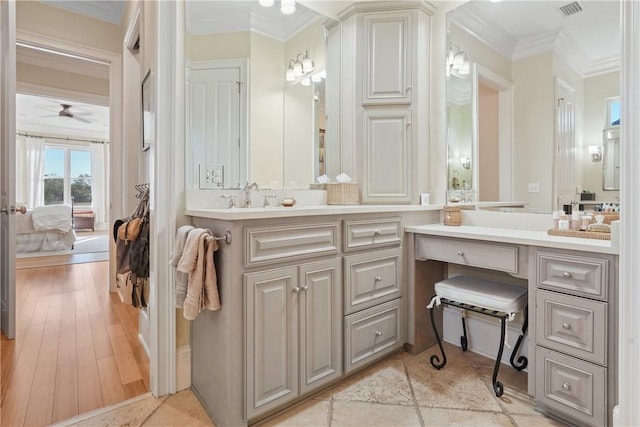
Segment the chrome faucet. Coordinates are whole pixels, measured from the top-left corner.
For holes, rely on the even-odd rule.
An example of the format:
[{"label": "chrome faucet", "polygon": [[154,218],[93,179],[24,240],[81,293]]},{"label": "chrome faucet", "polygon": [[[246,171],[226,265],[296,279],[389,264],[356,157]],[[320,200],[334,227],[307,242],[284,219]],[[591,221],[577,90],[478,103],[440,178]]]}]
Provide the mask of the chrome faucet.
[{"label": "chrome faucet", "polygon": [[254,183],[256,182],[249,184],[248,181],[243,189],[244,191],[244,207],[247,208],[251,208],[252,206],[252,197],[251,190],[258,190],[258,184]]}]

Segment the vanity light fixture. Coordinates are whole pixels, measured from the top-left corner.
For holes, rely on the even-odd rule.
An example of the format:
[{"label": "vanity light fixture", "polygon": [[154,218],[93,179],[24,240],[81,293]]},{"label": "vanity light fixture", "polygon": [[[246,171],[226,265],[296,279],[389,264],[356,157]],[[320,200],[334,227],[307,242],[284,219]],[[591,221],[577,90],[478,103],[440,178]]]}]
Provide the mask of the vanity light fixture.
[{"label": "vanity light fixture", "polygon": [[289,63],[288,67],[286,71],[286,81],[295,81],[295,79],[312,72],[314,68],[314,64],[309,55],[308,50],[305,50],[305,54],[298,53],[295,60],[291,59]]},{"label": "vanity light fixture", "polygon": [[591,145],[593,146],[588,146],[588,150],[591,155],[591,158],[592,162],[600,162],[602,159],[602,147],[597,145]]},{"label": "vanity light fixture", "polygon": [[470,64],[466,52],[462,51],[459,46],[451,44],[449,50],[446,60],[446,74],[448,77],[451,73],[451,71],[455,71],[458,75],[465,75],[469,74],[470,70]]},{"label": "vanity light fixture", "polygon": [[264,7],[272,7],[274,4],[274,0],[258,0],[259,4]]},{"label": "vanity light fixture", "polygon": [[468,169],[470,169],[471,163],[471,159],[468,157],[460,157],[460,162],[463,168]]},{"label": "vanity light fixture", "polygon": [[281,4],[280,11],[285,15],[289,15],[294,13],[296,9],[296,7],[295,0],[281,0]]},{"label": "vanity light fixture", "polygon": [[311,82],[310,78],[308,77],[304,79],[300,82],[302,86],[310,86]]}]

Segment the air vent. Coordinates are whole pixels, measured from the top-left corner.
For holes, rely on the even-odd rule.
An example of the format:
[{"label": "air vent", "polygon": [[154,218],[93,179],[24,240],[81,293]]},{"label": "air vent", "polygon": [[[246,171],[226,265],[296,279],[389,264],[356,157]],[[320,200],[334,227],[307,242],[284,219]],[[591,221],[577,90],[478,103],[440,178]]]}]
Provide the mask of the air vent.
[{"label": "air vent", "polygon": [[560,8],[561,13],[562,12],[565,17],[575,14],[582,11],[584,9],[581,3],[577,1],[572,2],[561,7]]}]

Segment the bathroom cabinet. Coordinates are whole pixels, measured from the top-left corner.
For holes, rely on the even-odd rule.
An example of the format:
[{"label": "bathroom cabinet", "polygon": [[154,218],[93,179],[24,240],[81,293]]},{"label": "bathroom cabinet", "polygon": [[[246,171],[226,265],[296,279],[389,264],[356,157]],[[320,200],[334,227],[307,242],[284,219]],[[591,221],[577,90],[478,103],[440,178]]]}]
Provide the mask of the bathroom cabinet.
[{"label": "bathroom cabinet", "polygon": [[616,345],[615,330],[615,297],[616,270],[615,259],[611,256],[537,248],[535,252],[536,346],[535,397],[539,405],[550,408],[572,418],[591,425],[607,425],[610,421],[606,415],[613,409],[615,389],[615,349]]},{"label": "bathroom cabinet", "polygon": [[[220,216],[227,218],[239,215],[239,220],[193,217],[194,225],[210,229],[218,236],[230,231],[233,237],[231,245],[221,244],[215,258],[222,309],[216,312],[202,311],[193,322],[191,330],[192,364],[192,388],[218,426],[234,426],[252,423],[292,405],[322,387],[359,371],[402,347],[406,341],[406,303],[404,225],[438,221],[439,212],[429,207],[409,206],[369,206],[322,208],[313,215],[303,208],[263,210],[273,217],[245,219],[242,215],[252,214],[250,210],[221,210]],[[284,215],[298,213],[296,217],[277,217],[280,212]]]},{"label": "bathroom cabinet", "polygon": [[340,64],[342,130],[340,138],[343,143],[342,168],[360,183],[363,203],[406,203],[417,202],[420,183],[418,142],[429,139],[428,109],[429,91],[429,58],[424,53],[430,50],[430,11],[424,2],[385,2],[382,6],[369,2],[352,5],[340,14],[341,21],[331,32],[339,34],[343,49],[355,59],[343,55]]}]

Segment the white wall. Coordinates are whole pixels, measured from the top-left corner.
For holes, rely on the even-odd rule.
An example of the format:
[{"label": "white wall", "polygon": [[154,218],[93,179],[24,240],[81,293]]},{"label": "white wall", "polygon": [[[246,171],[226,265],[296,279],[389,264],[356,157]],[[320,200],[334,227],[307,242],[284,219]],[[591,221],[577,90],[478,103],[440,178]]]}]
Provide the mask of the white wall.
[{"label": "white wall", "polygon": [[480,201],[495,201],[500,200],[499,193],[499,161],[500,157],[498,139],[498,92],[494,89],[488,87],[479,83],[478,94],[478,107],[479,111],[478,130],[478,151],[479,183],[474,184],[478,190],[478,195],[477,199]]}]

